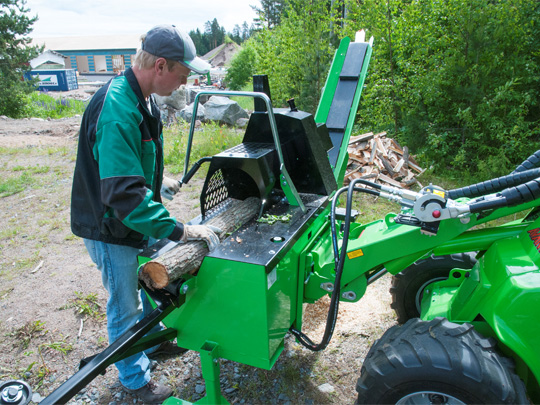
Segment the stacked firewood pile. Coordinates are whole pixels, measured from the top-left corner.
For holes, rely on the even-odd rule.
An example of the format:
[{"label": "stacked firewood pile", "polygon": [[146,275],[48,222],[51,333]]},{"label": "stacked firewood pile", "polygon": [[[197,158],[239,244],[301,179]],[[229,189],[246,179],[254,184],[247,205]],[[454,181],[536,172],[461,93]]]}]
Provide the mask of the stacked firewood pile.
[{"label": "stacked firewood pile", "polygon": [[416,177],[423,173],[425,169],[421,168],[409,153],[407,147],[401,147],[395,140],[386,137],[386,132],[375,134],[371,132],[360,135],[351,137],[348,147],[349,159],[344,181],[345,184],[349,184],[353,180],[359,178],[380,184],[385,184],[402,188],[408,188],[417,183],[422,187]]}]

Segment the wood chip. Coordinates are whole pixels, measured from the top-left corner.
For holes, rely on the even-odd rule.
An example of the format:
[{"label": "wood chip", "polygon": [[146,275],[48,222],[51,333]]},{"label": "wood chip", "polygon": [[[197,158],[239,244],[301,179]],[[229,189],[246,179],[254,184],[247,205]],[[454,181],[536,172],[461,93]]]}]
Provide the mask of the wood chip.
[{"label": "wood chip", "polygon": [[31,272],[31,274],[35,273],[43,266],[44,262],[43,259]]}]

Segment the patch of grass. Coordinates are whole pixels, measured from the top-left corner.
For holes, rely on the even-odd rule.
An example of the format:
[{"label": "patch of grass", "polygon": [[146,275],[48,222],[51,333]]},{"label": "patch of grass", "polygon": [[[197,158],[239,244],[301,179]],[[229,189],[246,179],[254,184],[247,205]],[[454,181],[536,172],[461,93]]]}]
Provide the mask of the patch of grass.
[{"label": "patch of grass", "polygon": [[23,191],[34,183],[34,179],[28,172],[23,172],[20,176],[12,177],[5,177],[0,180],[0,198],[10,196],[19,193]]},{"label": "patch of grass", "polygon": [[15,330],[11,335],[15,338],[16,342],[22,350],[26,350],[29,346],[32,340],[44,335],[49,332],[45,328],[45,323],[39,320],[34,321],[30,321],[21,327]]},{"label": "patch of grass", "polygon": [[12,292],[14,288],[13,287],[0,291],[0,300],[2,300],[8,297],[8,295]]},{"label": "patch of grass", "polygon": [[77,240],[80,238],[75,235],[71,233],[69,233],[64,237],[64,241],[70,241]]},{"label": "patch of grass", "polygon": [[[212,156],[240,143],[243,137],[243,132],[237,130],[226,126],[221,126],[214,123],[210,123],[201,125],[201,128],[196,130],[193,137],[193,142],[190,157],[190,166],[202,157]],[[184,168],[184,163],[186,156],[189,128],[188,124],[178,124],[164,129],[165,147],[165,164],[171,173],[182,173]]]},{"label": "patch of grass", "polygon": [[69,352],[73,350],[73,344],[66,342],[66,338],[61,337],[61,340],[56,341],[52,341],[48,343],[44,343],[39,346],[40,354],[47,351],[55,351],[61,353],[65,357]]},{"label": "patch of grass", "polygon": [[12,262],[10,266],[5,270],[11,270],[18,271],[22,269],[34,269],[42,259],[40,255],[39,251],[34,251],[30,257],[24,257]]},{"label": "patch of grass", "polygon": [[14,175],[4,175],[0,181],[0,198],[1,198],[16,194],[23,191],[29,187],[39,184],[39,179],[37,176],[48,173],[51,170],[49,166],[22,166],[18,165],[9,169],[9,171],[14,173]]},{"label": "patch of grass", "polygon": [[10,239],[16,236],[21,232],[22,228],[20,226],[16,226],[6,229],[4,229],[0,230],[0,240]]},{"label": "patch of grass", "polygon": [[89,317],[96,320],[102,320],[105,316],[101,308],[101,306],[97,301],[97,293],[91,293],[85,296],[80,292],[75,292],[76,298],[72,299],[71,302],[60,308],[62,310],[72,308],[74,308],[77,314],[85,318]]}]

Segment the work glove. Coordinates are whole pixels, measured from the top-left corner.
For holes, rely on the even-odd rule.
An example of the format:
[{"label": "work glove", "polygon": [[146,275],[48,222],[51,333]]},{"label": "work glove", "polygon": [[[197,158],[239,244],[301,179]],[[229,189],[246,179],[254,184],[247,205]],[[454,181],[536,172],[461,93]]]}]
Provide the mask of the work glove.
[{"label": "work glove", "polygon": [[212,251],[217,247],[220,242],[219,237],[215,234],[223,232],[219,228],[209,225],[184,225],[184,232],[180,240],[180,241],[184,243],[188,241],[195,240],[203,240],[207,242],[210,251]]},{"label": "work glove", "polygon": [[164,176],[163,179],[161,188],[160,192],[162,197],[168,199],[168,200],[172,200],[174,195],[180,190],[180,185],[179,181],[172,179],[168,177]]}]

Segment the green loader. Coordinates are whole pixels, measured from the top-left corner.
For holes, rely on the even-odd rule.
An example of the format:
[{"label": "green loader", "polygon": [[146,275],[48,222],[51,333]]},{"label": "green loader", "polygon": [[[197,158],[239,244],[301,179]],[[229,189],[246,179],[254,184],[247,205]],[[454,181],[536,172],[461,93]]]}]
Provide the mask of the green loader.
[{"label": "green loader", "polygon": [[[41,404],[65,403],[107,367],[125,356],[175,338],[178,345],[200,353],[206,395],[196,403],[217,404],[228,403],[220,388],[220,358],[264,369],[271,369],[284,348],[284,338],[291,333],[299,343],[314,351],[324,350],[332,338],[340,302],[354,303],[361,299],[368,285],[387,273],[394,276],[392,287],[393,304],[401,324],[391,328],[374,344],[366,358],[357,382],[357,403],[428,404],[523,403],[540,401],[538,383],[540,376],[540,327],[536,324],[540,318],[540,223],[538,207],[540,203],[540,154],[529,157],[513,174],[456,190],[445,190],[431,184],[418,192],[380,185],[359,178],[346,187],[342,186],[348,159],[347,149],[371,55],[373,42],[343,40],[336,51],[316,115],[297,110],[292,99],[286,109],[273,109],[267,77],[254,76],[254,92],[219,92],[223,95],[254,96],[255,104],[242,143],[217,155],[201,159],[188,170],[195,123],[190,130],[183,184],[204,164],[210,164],[201,195],[201,214],[190,223],[203,224],[228,207],[230,199],[243,200],[256,196],[260,202],[259,216],[241,226],[203,259],[197,274],[187,274],[159,291],[141,285],[155,304],[155,311],[102,352],[82,362],[80,370],[44,400]],[[401,210],[365,225],[352,206],[355,193],[366,193],[394,201]],[[303,303],[313,303],[325,296],[331,296],[324,336],[320,342],[314,342],[302,331]],[[176,244],[164,239],[141,254],[140,265],[163,255]],[[503,223],[494,220],[523,212],[521,220]],[[159,321],[168,327],[158,334],[146,334]],[[287,217],[287,221],[266,222],[256,221],[264,216]],[[190,403],[179,398],[168,398],[166,405]]]}]

